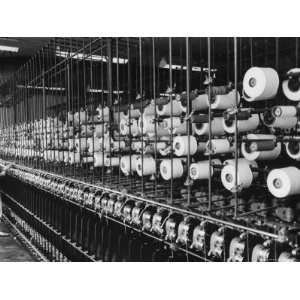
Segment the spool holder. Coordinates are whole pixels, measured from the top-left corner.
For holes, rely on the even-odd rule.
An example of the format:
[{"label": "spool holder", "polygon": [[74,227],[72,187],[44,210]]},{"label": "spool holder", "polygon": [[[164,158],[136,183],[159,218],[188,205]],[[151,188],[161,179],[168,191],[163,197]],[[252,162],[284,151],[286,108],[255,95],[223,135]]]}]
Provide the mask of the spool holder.
[{"label": "spool holder", "polygon": [[[278,115],[280,107],[281,106],[275,106],[271,108],[270,109],[271,114],[274,118],[281,117],[281,114]],[[296,112],[295,116],[290,116],[293,117],[298,117],[299,120],[300,114],[300,107],[296,106],[293,106],[296,108]]]},{"label": "spool holder", "polygon": [[276,145],[276,141],[270,140],[250,141],[248,140],[247,139],[246,146],[249,148],[250,152],[263,151],[271,151],[275,149]]},{"label": "spool holder", "polygon": [[[235,119],[235,115],[237,116],[237,120],[247,120],[251,118],[252,114],[258,114],[266,111],[266,109],[250,108],[245,109],[245,108],[241,109],[240,108],[236,109],[227,109],[229,110],[223,112],[221,111],[212,112],[211,115],[211,119],[218,117],[224,117],[225,120],[233,120]],[[193,123],[208,123],[209,118],[209,114],[201,115],[197,114],[193,114],[190,116],[192,124]]]},{"label": "spool holder", "polygon": [[248,138],[244,135],[243,134],[241,143],[244,142],[249,144],[253,143],[257,144],[254,146],[257,146],[257,150],[252,150],[255,151],[268,151],[273,150],[276,146],[277,143],[282,142],[280,143],[295,142],[299,142],[300,144],[300,136],[276,136],[275,138],[271,139],[262,139]]}]

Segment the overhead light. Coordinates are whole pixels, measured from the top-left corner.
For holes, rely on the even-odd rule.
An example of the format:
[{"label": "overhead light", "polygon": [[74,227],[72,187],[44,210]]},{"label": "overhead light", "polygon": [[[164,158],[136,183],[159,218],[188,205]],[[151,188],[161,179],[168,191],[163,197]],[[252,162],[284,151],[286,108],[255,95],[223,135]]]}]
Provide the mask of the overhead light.
[{"label": "overhead light", "polygon": [[8,46],[4,45],[0,45],[0,51],[15,52],[15,53],[19,51],[19,47]]},{"label": "overhead light", "polygon": [[44,86],[46,87],[40,86],[36,86],[26,85],[28,86],[21,85],[17,85],[17,88],[35,89],[43,90],[43,89],[51,91],[65,91],[65,88],[61,87],[50,87]]},{"label": "overhead light", "polygon": [[[108,58],[107,56],[103,56],[91,54],[78,53],[74,52],[70,52],[58,50],[56,50],[56,56],[62,57],[65,58],[70,58],[82,60],[88,60],[97,61],[108,62]],[[112,59],[112,63],[126,64],[128,61],[128,59],[122,58],[113,57]]]},{"label": "overhead light", "polygon": [[[187,68],[186,66],[176,65],[172,64],[172,69],[175,70],[186,70]],[[201,70],[201,67],[193,66],[191,67],[192,71],[199,72],[201,72],[202,68]],[[160,66],[160,68],[169,69],[170,69],[170,65],[168,64],[163,65],[165,66]]]},{"label": "overhead light", "polygon": [[[110,92],[107,90],[97,89],[93,89],[89,88],[88,87],[87,92],[94,93],[102,93],[107,94]],[[123,91],[112,91],[113,94],[122,94],[125,92]]]},{"label": "overhead light", "polygon": [[[170,95],[170,93],[160,93],[159,95],[163,97],[169,97]],[[172,96],[176,96],[176,94],[174,93],[172,93]]]},{"label": "overhead light", "polygon": [[[169,65],[164,57],[160,60],[159,64],[159,68],[168,69],[170,69],[170,65]],[[192,65],[191,70],[195,72],[200,72],[202,71],[207,72],[208,70],[207,68],[203,68],[199,66],[193,66]],[[186,66],[180,65],[172,64],[172,69],[175,70],[186,70],[187,68]],[[211,72],[215,72],[218,70],[216,69],[211,69]]]},{"label": "overhead light", "polygon": [[[211,73],[212,71],[213,73],[219,71],[216,69],[211,69]],[[205,72],[208,72],[208,68],[203,68],[204,73]]]}]

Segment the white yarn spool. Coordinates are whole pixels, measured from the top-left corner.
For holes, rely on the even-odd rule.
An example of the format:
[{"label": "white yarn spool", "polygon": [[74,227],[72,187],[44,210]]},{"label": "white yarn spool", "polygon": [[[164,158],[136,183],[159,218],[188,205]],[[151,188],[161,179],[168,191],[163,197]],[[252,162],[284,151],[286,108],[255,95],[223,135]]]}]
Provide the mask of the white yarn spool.
[{"label": "white yarn spool", "polygon": [[[63,124],[61,120],[60,121],[58,117],[53,117],[52,119],[54,127],[55,128],[62,128]],[[33,127],[33,123],[31,121],[30,126],[31,129]]]},{"label": "white yarn spool", "polygon": [[113,139],[108,136],[106,136],[101,138],[100,139],[100,145],[101,149],[100,150],[105,152],[109,152],[113,150],[112,148],[113,148],[114,143]]},{"label": "white yarn spool", "polygon": [[88,152],[91,154],[95,153],[93,152],[97,152],[101,151],[102,147],[101,146],[101,139],[97,138],[89,138],[87,142],[88,144]]},{"label": "white yarn spool", "polygon": [[132,141],[131,148],[132,150],[138,152],[142,151],[142,149],[146,147],[146,142],[144,141],[134,141],[133,143]]},{"label": "white yarn spool", "polygon": [[297,110],[296,106],[275,106],[272,108],[272,112],[275,118],[276,117],[285,118],[288,117],[296,117],[297,115]]},{"label": "white yarn spool", "polygon": [[[250,187],[253,181],[254,177],[254,175],[250,167],[251,162],[241,159],[238,160],[237,179],[237,184],[240,190],[241,189]],[[234,191],[235,185],[235,168],[236,170],[234,161],[233,163],[229,163],[224,166],[221,172],[221,180],[223,185],[226,189],[230,191]]]},{"label": "white yarn spool", "polygon": [[155,123],[154,116],[142,115],[139,119],[138,124],[140,131],[144,133],[143,134],[151,133],[154,132],[155,128]]},{"label": "white yarn spool", "polygon": [[[257,114],[252,114],[250,118],[247,120],[238,120],[237,123],[238,132],[245,132],[255,130],[259,125],[259,115]],[[236,124],[234,120],[227,121],[224,119],[223,118],[223,123],[224,129],[227,133],[231,134],[235,134]]]},{"label": "white yarn spool", "polygon": [[167,146],[166,142],[157,142],[156,144],[154,143],[149,144],[147,141],[143,140],[143,141],[132,142],[132,150],[138,152],[138,153],[149,154],[154,154],[156,150],[157,151],[164,150]]},{"label": "white yarn spool", "polygon": [[286,151],[288,155],[288,156],[295,160],[300,161],[300,143],[298,142],[288,142],[286,143],[285,144]]},{"label": "white yarn spool", "polygon": [[94,167],[102,167],[104,166],[104,162],[105,160],[108,156],[108,154],[107,153],[99,152],[95,152],[94,155]]},{"label": "white yarn spool", "polygon": [[172,106],[173,111],[172,112],[172,116],[179,116],[182,114],[183,110],[182,111],[182,106],[179,101],[175,100],[172,100],[172,103],[171,101],[168,103],[164,105],[158,105],[156,108],[157,114],[160,116],[171,116],[171,104]]},{"label": "white yarn spool", "polygon": [[[126,115],[125,114],[122,110],[120,113],[117,109],[117,112],[114,112],[113,115],[113,122],[117,125],[119,125],[120,121],[125,118],[125,119],[129,117]],[[109,123],[109,121],[106,122]]]},{"label": "white yarn spool", "polygon": [[163,150],[166,149],[167,145],[167,143],[163,141],[160,142],[155,143],[151,143],[153,144],[148,145],[147,149],[148,153],[155,153],[155,151],[159,151],[158,152]]},{"label": "white yarn spool", "polygon": [[75,141],[75,147],[78,153],[79,151],[83,152],[88,150],[88,143],[86,138],[76,138]]},{"label": "white yarn spool", "polygon": [[[138,109],[134,109],[132,105],[130,111],[130,117],[133,119],[134,118],[138,119],[141,115],[141,111]],[[129,112],[128,110],[128,115],[127,115],[129,118]]]},{"label": "white yarn spool", "polygon": [[93,129],[94,135],[93,133],[94,137],[96,137],[100,138],[103,137],[107,132],[107,126],[104,122],[103,124],[98,124],[94,125],[94,131]]},{"label": "white yarn spool", "polygon": [[132,119],[130,120],[126,118],[122,118],[120,124],[120,131],[121,135],[129,135],[131,132],[131,135],[135,137],[139,135],[140,133],[139,127],[138,126],[138,122],[136,119]]},{"label": "white yarn spool", "polygon": [[63,137],[67,139],[70,138],[72,138],[74,135],[74,127],[72,126],[68,126],[64,128]]},{"label": "white yarn spool", "polygon": [[267,100],[271,99],[275,97],[277,93],[279,85],[279,77],[275,69],[270,68],[252,67],[246,72],[244,76],[243,83],[244,96],[245,100],[249,102],[263,100]]},{"label": "white yarn spool", "polygon": [[[54,161],[54,151],[52,150],[47,150],[46,153],[46,160],[49,161]],[[25,148],[23,153],[27,155],[25,156],[28,156],[28,150],[26,149]]]},{"label": "white yarn spool", "polygon": [[[215,117],[217,118],[213,118],[211,122],[211,127],[212,135],[224,135],[225,133],[223,122],[224,118],[222,117]],[[209,133],[209,123],[197,123],[199,124],[194,124],[194,128],[195,134],[200,135],[208,135]]]},{"label": "white yarn spool", "polygon": [[[28,149],[24,149],[23,152],[23,157],[28,157],[29,156],[29,152]],[[48,155],[48,161],[52,161],[53,160],[52,156],[53,158],[52,152],[51,150],[51,154]]]},{"label": "white yarn spool", "polygon": [[[236,90],[233,90],[228,93],[229,94],[220,95],[216,95],[211,104],[211,109],[216,110],[214,109],[223,110],[237,106],[236,105]],[[237,105],[240,101],[240,95],[238,91],[237,94]]]},{"label": "white yarn spool", "polygon": [[181,121],[180,117],[173,117],[171,118],[167,118],[163,120],[162,125],[163,128],[166,129],[170,130],[172,126],[173,128],[173,129],[180,126],[181,125]]},{"label": "white yarn spool", "polygon": [[279,117],[273,118],[269,118],[269,116],[267,116],[267,117],[263,115],[263,121],[266,126],[275,128],[288,129],[294,128],[297,124],[298,122],[298,118],[296,117],[289,117],[283,118]]},{"label": "white yarn spool", "polygon": [[[136,171],[136,166],[138,155],[126,155],[121,157],[120,166],[121,171],[127,176],[131,174]],[[131,161],[131,165],[130,163]]]},{"label": "white yarn spool", "polygon": [[[299,80],[298,78],[296,79],[288,79],[283,81],[282,85],[282,89],[284,94],[289,100],[294,101],[300,101],[300,91]],[[288,73],[296,73],[300,72],[300,68],[294,68],[290,70],[289,69]],[[292,84],[294,80],[296,84]]]},{"label": "white yarn spool", "polygon": [[296,262],[298,261],[296,255],[295,257],[292,253],[285,251],[283,252],[282,252],[278,258],[278,262]]},{"label": "white yarn spool", "polygon": [[143,115],[155,115],[155,109],[156,111],[154,103],[151,103],[145,107],[143,113]]},{"label": "white yarn spool", "polygon": [[[139,120],[138,122],[139,130],[143,135],[148,135],[149,137],[153,137],[155,134],[155,121],[154,116],[145,116],[143,115]],[[169,136],[169,133],[168,129],[163,128],[162,125],[157,123],[156,127],[156,131],[157,137],[168,136]]]},{"label": "white yarn spool", "polygon": [[80,112],[75,112],[73,120],[73,124],[74,126],[78,126],[87,122],[88,118],[88,114],[87,111],[83,110],[78,111]]},{"label": "white yarn spool", "polygon": [[120,151],[122,148],[123,150],[127,148],[126,147],[125,141],[117,140],[115,141],[113,141],[111,145],[112,147],[111,151]]},{"label": "white yarn spool", "polygon": [[128,135],[129,133],[129,129],[128,118],[124,118],[122,119],[121,119],[119,127],[120,133],[122,135]]},{"label": "white yarn spool", "polygon": [[[248,148],[247,150],[246,144],[244,141],[241,145],[241,152],[244,157],[248,160],[250,161],[259,160],[274,160],[280,155],[281,151],[281,143],[277,143],[275,148],[273,150],[265,151],[257,151],[251,152]],[[250,139],[261,140],[274,140],[276,137],[274,135],[266,134],[248,134],[246,139],[252,140]]]},{"label": "white yarn spool", "polygon": [[[73,122],[74,114],[73,113],[69,111],[67,114],[67,121],[69,124]],[[43,121],[41,118],[40,123],[40,128],[44,127],[43,126]]]},{"label": "white yarn spool", "polygon": [[71,152],[73,153],[69,153],[69,164],[76,164],[80,163],[80,153],[76,152]]},{"label": "white yarn spool", "polygon": [[[176,156],[184,156],[188,155],[188,150],[190,150],[190,155],[194,155],[197,151],[198,147],[196,138],[194,136],[190,135],[191,136],[176,136],[173,141],[173,146],[174,152]],[[188,143],[190,143],[190,149],[189,149],[188,148]]]},{"label": "white yarn spool", "polygon": [[82,158],[82,163],[86,164],[91,163],[93,163],[93,157],[91,156],[86,156]]},{"label": "white yarn spool", "polygon": [[65,151],[64,154],[64,163],[66,163],[66,165],[69,161],[69,156],[72,154],[68,151]]},{"label": "white yarn spool", "polygon": [[56,161],[61,162],[65,161],[64,160],[64,152],[62,151],[56,151],[55,153]]},{"label": "white yarn spool", "polygon": [[285,168],[278,169],[274,169],[268,174],[267,181],[267,185],[269,190],[272,195],[278,198],[283,198],[288,196],[300,194],[300,171],[298,168],[294,167],[287,167]]},{"label": "white yarn spool", "polygon": [[[234,148],[234,147],[230,145],[229,141],[226,139],[212,139],[211,142],[211,151],[214,156],[216,154],[229,153],[233,152]],[[206,144],[206,150],[207,152],[209,151],[209,147],[210,143],[209,140]]]},{"label": "white yarn spool", "polygon": [[105,122],[109,122],[110,116],[110,110],[108,106],[106,106],[102,108],[102,107],[103,106],[99,105],[96,110],[98,114],[98,120],[101,121]]},{"label": "white yarn spool", "polygon": [[[171,159],[165,159],[161,161],[160,168],[160,173],[163,179],[165,180],[169,180],[172,178],[174,179],[183,177],[184,172],[184,168],[183,164],[182,159],[178,158],[175,158]],[[172,164],[173,166],[173,170],[172,169]],[[172,170],[173,172],[173,174],[172,175]]]},{"label": "white yarn spool", "polygon": [[[168,129],[171,134],[171,129],[173,126],[173,134],[186,134],[187,132],[187,125],[186,121],[181,122],[181,119],[179,117],[175,117],[171,118],[163,119],[162,126],[164,129]],[[173,125],[172,123],[173,121]]]},{"label": "white yarn spool", "polygon": [[152,175],[156,173],[156,163],[155,159],[152,156],[148,155],[144,155],[146,156],[143,156],[143,161],[141,156],[138,157],[136,161],[136,170],[139,176],[145,176]]},{"label": "white yarn spool", "polygon": [[81,131],[80,133],[81,137],[91,137],[93,134],[93,130],[91,125],[81,125]]},{"label": "white yarn spool", "polygon": [[117,157],[106,157],[104,161],[104,165],[107,167],[115,167],[119,166],[120,159]]},{"label": "white yarn spool", "polygon": [[187,107],[181,103],[180,98],[180,96],[178,101],[179,101],[180,108],[183,113],[186,113],[187,109]]},{"label": "white yarn spool", "polygon": [[75,149],[75,143],[76,139],[71,138],[73,139],[68,139],[68,150],[72,151],[73,150]]},{"label": "white yarn spool", "polygon": [[208,108],[209,104],[208,99],[208,95],[206,94],[200,94],[202,95],[198,95],[193,101],[192,99],[192,109],[193,111],[197,111],[206,110]]},{"label": "white yarn spool", "polygon": [[[208,179],[209,177],[209,160],[204,160],[206,161],[201,161],[194,163],[191,164],[190,167],[189,173],[191,178],[194,180],[199,180]],[[211,160],[212,164],[221,165],[221,161],[218,159],[215,159]],[[214,173],[214,169],[212,165],[211,166],[211,175],[212,177]]]},{"label": "white yarn spool", "polygon": [[[51,154],[51,150],[44,150],[43,153],[43,158],[45,161],[49,161],[51,160],[50,158]],[[22,149],[22,148],[18,150],[18,152],[21,158],[22,157],[24,156],[24,153],[26,149]]]}]

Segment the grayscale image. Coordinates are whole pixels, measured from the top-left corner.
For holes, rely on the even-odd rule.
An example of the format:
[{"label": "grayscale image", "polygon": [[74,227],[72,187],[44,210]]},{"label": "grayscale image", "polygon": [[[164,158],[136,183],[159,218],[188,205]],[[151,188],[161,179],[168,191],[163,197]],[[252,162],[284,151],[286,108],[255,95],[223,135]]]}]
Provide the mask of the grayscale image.
[{"label": "grayscale image", "polygon": [[300,96],[299,39],[295,37],[103,37],[57,37],[53,38],[9,37],[0,40],[0,261],[106,262],[295,262],[300,260],[299,236],[300,232]]}]

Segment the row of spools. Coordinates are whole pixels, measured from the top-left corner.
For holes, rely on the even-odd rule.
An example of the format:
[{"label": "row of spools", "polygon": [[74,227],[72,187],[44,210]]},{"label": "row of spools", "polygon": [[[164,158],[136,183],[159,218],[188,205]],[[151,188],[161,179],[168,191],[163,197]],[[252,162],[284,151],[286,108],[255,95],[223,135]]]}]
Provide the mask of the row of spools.
[{"label": "row of spools", "polygon": [[[121,112],[114,109],[112,115],[110,107],[98,107],[95,114],[90,114],[83,109],[74,113],[68,112],[65,122],[55,117],[23,124],[2,130],[1,141],[2,152],[22,157],[39,157],[47,161],[55,161],[70,164],[89,163],[97,167],[119,167],[126,176],[136,173],[140,176],[156,176],[158,168],[163,180],[178,179],[187,176],[194,180],[205,180],[217,173],[217,169],[221,169],[221,180],[224,187],[231,191],[251,187],[260,171],[257,161],[276,160],[281,154],[282,143],[284,143],[287,155],[296,160],[300,160],[300,143],[294,139],[286,140],[278,138],[278,132],[294,137],[298,130],[298,122],[299,108],[294,105],[275,105],[262,110],[246,107],[235,110],[236,104],[250,103],[254,104],[259,101],[270,101],[276,97],[279,87],[279,77],[275,69],[253,67],[246,72],[243,81],[243,98],[235,89],[224,86],[211,88],[211,107],[212,111],[210,127],[207,115],[209,100],[208,91],[201,94],[193,90],[190,96],[192,100],[191,135],[187,135],[188,129],[185,101],[185,93],[173,97],[171,101],[150,101],[142,110],[133,105]],[[268,189],[274,196],[280,198],[300,193],[300,170],[293,166],[270,171],[267,180]],[[300,101],[299,87],[297,83],[299,69],[292,69],[282,84],[283,94],[291,101]],[[242,141],[238,146],[239,152],[238,167],[231,158],[235,151],[236,145],[232,137],[237,129]],[[187,155],[193,156],[191,166],[187,169]],[[212,157],[211,166],[207,157],[210,153]],[[212,138],[208,140],[210,129]],[[174,156],[170,159],[171,151]],[[116,129],[111,127],[116,124]]]},{"label": "row of spools", "polygon": [[25,182],[39,187],[65,200],[76,202],[90,209],[94,210],[103,216],[108,216],[132,227],[157,237],[171,244],[175,250],[175,244],[185,250],[209,260],[223,261],[223,260],[236,262],[247,261],[297,261],[298,249],[287,245],[284,239],[281,242],[277,243],[270,239],[249,233],[241,232],[238,229],[230,228],[188,215],[184,215],[175,211],[171,211],[165,208],[126,197],[122,195],[107,192],[89,186],[81,185],[71,180],[56,177],[48,174],[32,173],[12,168],[11,172],[13,176]]}]

